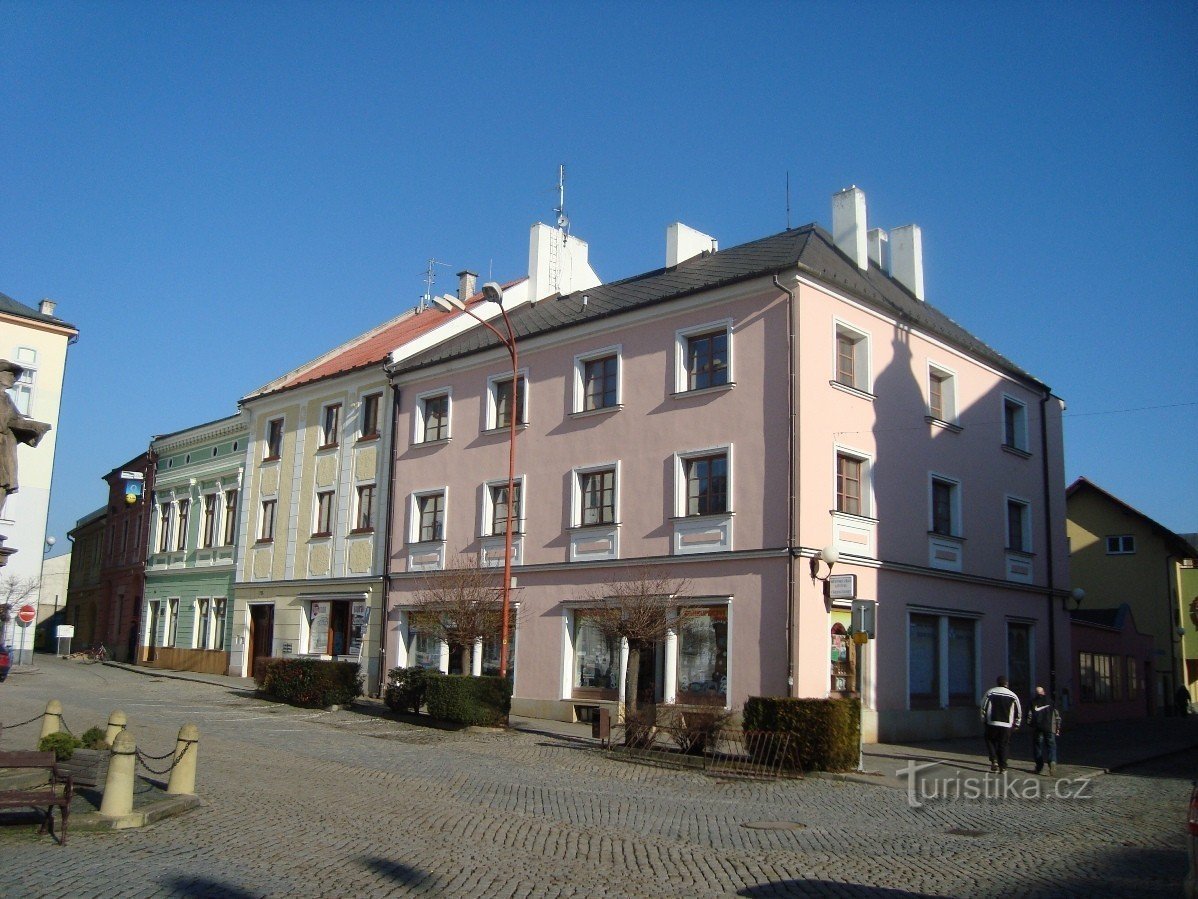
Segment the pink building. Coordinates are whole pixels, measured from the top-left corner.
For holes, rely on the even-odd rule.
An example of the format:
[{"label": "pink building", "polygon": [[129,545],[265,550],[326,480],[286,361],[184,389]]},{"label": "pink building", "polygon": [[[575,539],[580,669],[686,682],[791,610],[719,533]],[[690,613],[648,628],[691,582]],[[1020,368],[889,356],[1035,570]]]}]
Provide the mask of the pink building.
[{"label": "pink building", "polygon": [[[513,597],[520,607],[514,646],[514,713],[572,721],[593,707],[617,704],[627,648],[608,643],[588,619],[587,598],[631,577],[644,564],[687,584],[677,599],[677,628],[641,661],[638,692],[658,703],[718,702],[735,711],[752,695],[825,696],[859,692],[865,701],[867,738],[883,740],[976,733],[980,695],[1002,673],[1021,691],[1068,676],[1050,657],[1067,658],[1068,621],[1060,596],[1068,588],[1060,401],[1043,385],[924,302],[920,234],[917,226],[867,232],[864,195],[854,187],[835,196],[832,234],[813,224],[719,252],[713,239],[677,223],[668,229],[665,268],[515,308],[524,394],[519,415]],[[503,564],[511,362],[501,345],[479,329],[390,367],[398,393],[385,664],[458,664],[458,657],[411,628],[408,613],[428,574],[456,556],[479,554],[487,564]],[[849,637],[849,599],[826,599],[827,562],[814,560],[824,548],[838,552],[833,574],[854,576],[856,598],[877,600],[877,637],[858,651]],[[475,657],[475,670],[493,667],[494,649]]]},{"label": "pink building", "polygon": [[1140,632],[1130,606],[1125,603],[1117,607],[1073,611],[1071,618],[1072,665],[1076,690],[1072,692],[1068,720],[1078,723],[1144,718],[1156,711],[1153,688],[1156,647],[1153,635]]}]

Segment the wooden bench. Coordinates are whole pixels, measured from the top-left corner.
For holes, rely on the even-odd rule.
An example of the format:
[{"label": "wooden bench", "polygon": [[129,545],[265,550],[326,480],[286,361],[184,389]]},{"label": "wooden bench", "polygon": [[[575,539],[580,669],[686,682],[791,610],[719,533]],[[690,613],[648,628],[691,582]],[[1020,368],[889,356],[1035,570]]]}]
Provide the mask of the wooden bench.
[{"label": "wooden bench", "polygon": [[32,788],[0,791],[0,808],[31,808],[42,814],[42,822],[37,833],[42,834],[49,828],[52,834],[52,818],[54,806],[59,807],[61,822],[60,846],[66,844],[70,805],[73,795],[73,781],[70,774],[60,774],[55,753],[30,751],[8,752],[0,751],[0,769],[24,770],[41,769],[47,772],[49,780],[47,784]]}]

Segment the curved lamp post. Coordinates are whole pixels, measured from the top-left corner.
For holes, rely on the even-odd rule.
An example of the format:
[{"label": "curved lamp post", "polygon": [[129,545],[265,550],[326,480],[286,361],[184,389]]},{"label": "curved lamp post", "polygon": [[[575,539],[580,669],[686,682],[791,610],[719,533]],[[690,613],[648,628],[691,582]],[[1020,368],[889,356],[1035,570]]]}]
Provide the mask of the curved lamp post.
[{"label": "curved lamp post", "polygon": [[462,311],[492,332],[508,350],[512,367],[512,401],[509,413],[509,450],[503,582],[501,592],[501,636],[499,668],[499,677],[506,677],[508,669],[508,651],[510,631],[510,604],[513,525],[517,420],[522,401],[518,388],[518,356],[515,336],[509,316],[503,305],[503,289],[497,282],[487,282],[483,287],[482,292],[485,299],[498,304],[505,325],[506,335],[486,320],[477,315],[459,299],[449,295],[433,298],[433,303],[444,312]]}]

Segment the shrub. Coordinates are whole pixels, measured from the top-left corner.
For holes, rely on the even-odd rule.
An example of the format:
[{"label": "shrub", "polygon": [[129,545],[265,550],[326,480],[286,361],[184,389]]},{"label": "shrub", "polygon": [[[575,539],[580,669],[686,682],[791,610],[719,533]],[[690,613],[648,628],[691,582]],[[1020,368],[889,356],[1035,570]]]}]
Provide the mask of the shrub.
[{"label": "shrub", "polygon": [[789,732],[790,738],[784,766],[792,769],[841,771],[855,768],[858,762],[860,731],[860,702],[856,699],[809,699],[774,697],[751,697],[746,704],[742,718],[744,731]]},{"label": "shrub", "polygon": [[686,754],[702,754],[710,743],[714,742],[720,730],[726,727],[732,717],[732,713],[722,708],[679,708],[669,726],[670,733],[679,749]]},{"label": "shrub", "polygon": [[511,705],[511,684],[508,679],[497,677],[477,677],[458,675],[440,675],[426,679],[426,703],[429,715],[440,720],[467,725],[496,726],[506,726]]},{"label": "shrub", "polygon": [[438,670],[416,666],[405,668],[399,667],[391,669],[388,673],[388,682],[384,694],[384,701],[392,711],[418,713],[424,704],[428,680],[432,678],[442,676]]},{"label": "shrub", "polygon": [[69,733],[63,732],[56,732],[41,738],[38,745],[38,750],[42,752],[54,752],[58,761],[66,761],[71,758],[75,750],[82,745],[81,741]]},{"label": "shrub", "polygon": [[656,739],[656,727],[654,714],[646,708],[625,713],[624,726],[624,745],[629,748],[640,749],[651,749]]},{"label": "shrub", "polygon": [[107,750],[111,748],[105,738],[107,730],[99,727],[91,727],[81,735],[80,740],[83,747],[92,750]]},{"label": "shrub", "polygon": [[260,689],[270,696],[293,705],[308,707],[324,707],[350,704],[363,693],[358,663],[302,658],[270,658],[263,662]]}]

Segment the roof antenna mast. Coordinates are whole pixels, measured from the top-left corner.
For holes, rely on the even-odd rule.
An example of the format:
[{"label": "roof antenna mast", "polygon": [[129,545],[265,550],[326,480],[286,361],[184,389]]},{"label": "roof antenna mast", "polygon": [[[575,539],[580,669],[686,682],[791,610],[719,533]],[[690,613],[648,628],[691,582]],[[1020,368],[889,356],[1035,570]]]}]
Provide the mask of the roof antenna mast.
[{"label": "roof antenna mast", "polygon": [[787,169],[786,173],[785,188],[786,210],[786,229],[791,230],[791,214],[790,197],[789,172]]},{"label": "roof antenna mast", "polygon": [[565,210],[565,200],[564,165],[559,165],[559,178],[557,186],[559,201],[554,210],[557,215],[557,226],[567,237],[569,233],[569,220]]},{"label": "roof antenna mast", "polygon": [[425,292],[420,298],[416,311],[421,313],[432,306],[432,289],[435,282],[435,266],[438,265],[449,267],[450,263],[446,263],[430,258],[426,269],[424,273],[425,283]]}]

